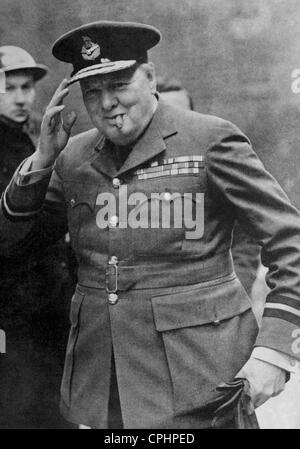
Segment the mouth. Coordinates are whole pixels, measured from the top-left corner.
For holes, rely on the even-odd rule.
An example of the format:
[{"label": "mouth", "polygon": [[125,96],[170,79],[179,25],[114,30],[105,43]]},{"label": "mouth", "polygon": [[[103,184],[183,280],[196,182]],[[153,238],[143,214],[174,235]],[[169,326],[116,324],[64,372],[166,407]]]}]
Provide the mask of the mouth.
[{"label": "mouth", "polygon": [[17,109],[19,110],[15,110],[15,115],[18,116],[22,116],[20,117],[27,116],[28,112],[27,110],[23,109]]},{"label": "mouth", "polygon": [[120,114],[116,114],[110,117],[105,117],[112,126],[116,126],[119,130],[120,129],[123,127],[125,114],[124,113]]}]

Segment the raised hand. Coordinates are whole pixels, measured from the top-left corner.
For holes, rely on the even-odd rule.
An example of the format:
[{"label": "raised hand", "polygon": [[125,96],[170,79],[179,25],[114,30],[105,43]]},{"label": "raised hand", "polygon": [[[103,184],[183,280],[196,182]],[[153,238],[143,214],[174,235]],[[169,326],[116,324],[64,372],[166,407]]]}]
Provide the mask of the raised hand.
[{"label": "raised hand", "polygon": [[54,94],[46,110],[42,121],[40,138],[38,147],[33,157],[33,165],[32,169],[39,169],[48,167],[53,164],[60,153],[65,147],[69,139],[71,131],[76,119],[76,115],[74,111],[67,114],[65,118],[62,117],[62,112],[66,106],[63,103],[64,98],[68,95],[69,91],[68,86],[67,88],[68,82],[65,78],[60,84]]}]

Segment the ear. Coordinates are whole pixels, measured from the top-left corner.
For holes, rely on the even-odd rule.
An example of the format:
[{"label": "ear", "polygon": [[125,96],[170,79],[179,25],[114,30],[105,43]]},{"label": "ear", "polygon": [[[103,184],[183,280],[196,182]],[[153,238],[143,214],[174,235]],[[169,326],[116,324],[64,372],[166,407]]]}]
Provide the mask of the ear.
[{"label": "ear", "polygon": [[151,93],[154,94],[156,93],[156,83],[157,85],[156,78],[155,67],[153,63],[151,62],[149,62],[145,64],[145,69],[146,75],[148,79],[150,88],[151,89]]}]

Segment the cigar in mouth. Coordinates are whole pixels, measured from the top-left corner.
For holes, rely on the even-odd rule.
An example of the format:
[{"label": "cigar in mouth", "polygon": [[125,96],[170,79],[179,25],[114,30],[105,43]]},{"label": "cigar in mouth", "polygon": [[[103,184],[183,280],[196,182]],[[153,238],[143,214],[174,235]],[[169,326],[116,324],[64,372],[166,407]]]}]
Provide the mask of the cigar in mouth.
[{"label": "cigar in mouth", "polygon": [[116,127],[119,129],[121,129],[123,125],[123,115],[118,115],[115,120]]}]

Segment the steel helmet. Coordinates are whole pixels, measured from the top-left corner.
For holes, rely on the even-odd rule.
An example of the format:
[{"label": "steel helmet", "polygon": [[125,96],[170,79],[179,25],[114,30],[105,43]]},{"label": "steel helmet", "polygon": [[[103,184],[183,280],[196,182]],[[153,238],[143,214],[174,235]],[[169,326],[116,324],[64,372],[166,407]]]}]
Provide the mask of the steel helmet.
[{"label": "steel helmet", "polygon": [[48,71],[48,67],[41,64],[37,64],[33,58],[28,52],[23,49],[19,47],[13,46],[0,46],[0,69],[5,73],[13,71],[22,70],[29,70],[33,75],[35,81],[37,81],[44,77]]}]

